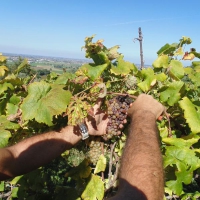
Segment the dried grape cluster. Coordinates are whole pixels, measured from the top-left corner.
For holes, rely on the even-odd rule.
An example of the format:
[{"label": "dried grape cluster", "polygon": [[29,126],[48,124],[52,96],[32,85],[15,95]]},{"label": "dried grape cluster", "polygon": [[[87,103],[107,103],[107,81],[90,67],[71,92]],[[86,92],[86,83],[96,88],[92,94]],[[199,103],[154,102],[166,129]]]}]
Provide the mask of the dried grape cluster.
[{"label": "dried grape cluster", "polygon": [[114,98],[110,99],[107,106],[108,106],[108,116],[109,120],[107,128],[107,134],[102,138],[106,139],[110,139],[114,136],[119,135],[121,134],[121,130],[125,127],[124,126],[127,122],[127,112],[130,106],[130,103],[132,103],[132,101],[128,96],[121,96],[121,95]]},{"label": "dried grape cluster", "polygon": [[98,140],[92,140],[89,145],[90,149],[87,153],[87,157],[90,162],[94,165],[96,165],[99,158],[102,153],[101,142]]}]

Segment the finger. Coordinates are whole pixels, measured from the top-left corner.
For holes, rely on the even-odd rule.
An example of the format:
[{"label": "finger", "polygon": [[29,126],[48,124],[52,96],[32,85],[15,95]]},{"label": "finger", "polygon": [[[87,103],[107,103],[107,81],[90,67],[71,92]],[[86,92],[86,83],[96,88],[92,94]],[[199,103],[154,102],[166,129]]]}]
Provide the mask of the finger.
[{"label": "finger", "polygon": [[156,108],[157,112],[156,119],[158,119],[158,118],[166,113],[166,109],[162,104],[158,104],[157,106],[157,110]]},{"label": "finger", "polygon": [[105,135],[106,134],[106,130],[109,119],[107,117],[107,119],[102,121],[98,126],[97,124],[97,129],[95,129],[93,130],[91,135],[97,135],[95,136]]},{"label": "finger", "polygon": [[157,120],[162,121],[163,117],[162,115],[158,117]]},{"label": "finger", "polygon": [[96,114],[100,108],[102,104],[103,101],[102,98],[98,98],[93,108],[94,108],[94,113]]}]

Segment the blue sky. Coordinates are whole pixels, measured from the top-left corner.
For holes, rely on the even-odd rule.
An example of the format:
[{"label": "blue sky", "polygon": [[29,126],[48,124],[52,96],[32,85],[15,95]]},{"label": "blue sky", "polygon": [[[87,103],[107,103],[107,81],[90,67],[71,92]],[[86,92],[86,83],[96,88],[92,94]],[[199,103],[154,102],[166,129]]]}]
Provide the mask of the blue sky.
[{"label": "blue sky", "polygon": [[72,58],[84,58],[84,51],[81,51],[81,48],[84,44],[85,37],[96,34],[95,41],[98,39],[105,39],[104,43],[107,47],[111,47],[115,45],[120,45],[119,52],[124,53],[125,59],[136,63],[140,63],[139,46],[138,42],[133,43],[133,39],[138,36],[138,27],[142,28],[144,40],[143,45],[145,64],[151,64],[157,57],[156,53],[158,49],[166,43],[178,42],[182,36],[186,36],[191,37],[193,43],[186,48],[195,47],[200,53],[200,28],[199,24],[200,18],[200,0],[195,0],[191,1],[175,0],[162,1],[154,0],[149,1],[145,0],[138,1],[130,0],[104,0],[100,1],[92,0],[36,0],[32,1],[24,0],[2,0],[0,3],[0,25],[1,29],[0,34],[0,52],[31,54],[39,55],[56,56]]}]

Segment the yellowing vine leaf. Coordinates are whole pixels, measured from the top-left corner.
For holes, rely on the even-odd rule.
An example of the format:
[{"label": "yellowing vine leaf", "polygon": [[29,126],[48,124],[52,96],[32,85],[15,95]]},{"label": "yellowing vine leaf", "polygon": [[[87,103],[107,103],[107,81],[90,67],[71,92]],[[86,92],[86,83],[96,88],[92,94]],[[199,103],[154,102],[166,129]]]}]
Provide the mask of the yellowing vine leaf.
[{"label": "yellowing vine leaf", "polygon": [[119,57],[120,55],[121,54],[116,51],[118,50],[120,46],[118,45],[115,46],[108,49],[108,56],[109,60],[113,60]]},{"label": "yellowing vine leaf", "polygon": [[123,57],[122,55],[118,57],[117,62],[117,66],[112,65],[110,70],[111,72],[112,73],[116,75],[120,75],[123,76],[128,75],[132,70],[135,73],[137,73],[138,69],[137,68],[134,64],[127,61],[125,61],[124,62]]},{"label": "yellowing vine leaf", "polygon": [[193,60],[195,57],[196,56],[192,53],[185,52],[185,54],[182,59],[185,60]]},{"label": "yellowing vine leaf", "polygon": [[183,46],[183,44],[191,44],[192,42],[191,38],[184,36],[183,35],[181,40],[180,38],[180,45]]},{"label": "yellowing vine leaf", "polygon": [[50,126],[52,125],[52,120],[54,115],[58,115],[66,111],[67,106],[69,103],[71,96],[71,92],[63,90],[63,86],[59,85],[55,85],[53,88],[50,84],[43,82],[36,82],[31,84],[28,88],[28,95],[24,100],[21,106],[23,120],[30,120],[34,119],[38,122],[40,123],[44,123]]},{"label": "yellowing vine leaf", "polygon": [[139,87],[145,92],[149,91],[149,90],[156,82],[156,77],[155,77],[153,69],[149,68],[145,69],[144,68],[141,72],[142,78],[144,81],[143,81],[139,83],[138,82],[138,87]]},{"label": "yellowing vine leaf", "polygon": [[90,178],[86,186],[86,187],[81,196],[83,200],[102,200],[104,196],[104,184],[100,177],[95,175],[91,174]]},{"label": "yellowing vine leaf", "polygon": [[175,53],[174,55],[178,55],[176,56],[183,55],[184,54],[183,49],[182,47],[179,47]]},{"label": "yellowing vine leaf", "polygon": [[99,158],[99,159],[96,165],[94,172],[94,174],[98,174],[97,173],[105,171],[106,165],[106,157],[102,154]]},{"label": "yellowing vine leaf", "polygon": [[5,66],[0,66],[0,76],[4,76],[5,75],[7,71],[9,71],[7,67]]},{"label": "yellowing vine leaf", "polygon": [[167,68],[169,63],[169,57],[166,55],[162,55],[160,56],[154,61],[152,65],[153,65],[154,68]]},{"label": "yellowing vine leaf", "polygon": [[76,180],[79,180],[81,178],[88,178],[90,176],[92,168],[91,170],[91,167],[87,164],[89,163],[85,160],[78,166],[73,168],[65,174],[65,177],[71,177]]},{"label": "yellowing vine leaf", "polygon": [[92,108],[92,104],[91,106],[87,101],[83,101],[79,98],[78,100],[77,98],[73,104],[70,104],[69,108],[67,109],[68,121],[68,125],[76,125],[82,121],[87,117],[88,113],[89,110],[90,112]]},{"label": "yellowing vine leaf", "polygon": [[6,61],[7,58],[0,53],[0,62],[2,62]]},{"label": "yellowing vine leaf", "polygon": [[172,77],[177,80],[181,79],[182,77],[183,79],[184,73],[184,69],[183,65],[180,61],[174,60],[171,61],[169,67],[170,65],[170,70],[169,72],[171,77]]},{"label": "yellowing vine leaf", "polygon": [[20,127],[19,124],[12,122],[9,121],[6,117],[7,116],[1,115],[0,118],[0,128],[10,130],[14,129],[14,130],[19,128]]},{"label": "yellowing vine leaf", "polygon": [[155,74],[156,80],[159,81],[163,82],[167,79],[167,75],[163,73],[159,73],[161,74]]}]

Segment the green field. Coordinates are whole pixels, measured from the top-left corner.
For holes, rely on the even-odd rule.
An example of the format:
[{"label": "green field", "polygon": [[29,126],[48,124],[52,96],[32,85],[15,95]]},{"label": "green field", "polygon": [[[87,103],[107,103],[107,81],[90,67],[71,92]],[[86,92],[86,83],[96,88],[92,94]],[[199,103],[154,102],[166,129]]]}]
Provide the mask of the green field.
[{"label": "green field", "polygon": [[31,67],[33,67],[33,69],[38,70],[46,69],[49,70],[59,73],[60,73],[64,70],[62,69],[66,69],[66,71],[73,72],[74,72],[83,64],[79,63],[73,63],[59,62],[55,62],[51,61],[53,62],[34,62],[30,63]]}]

